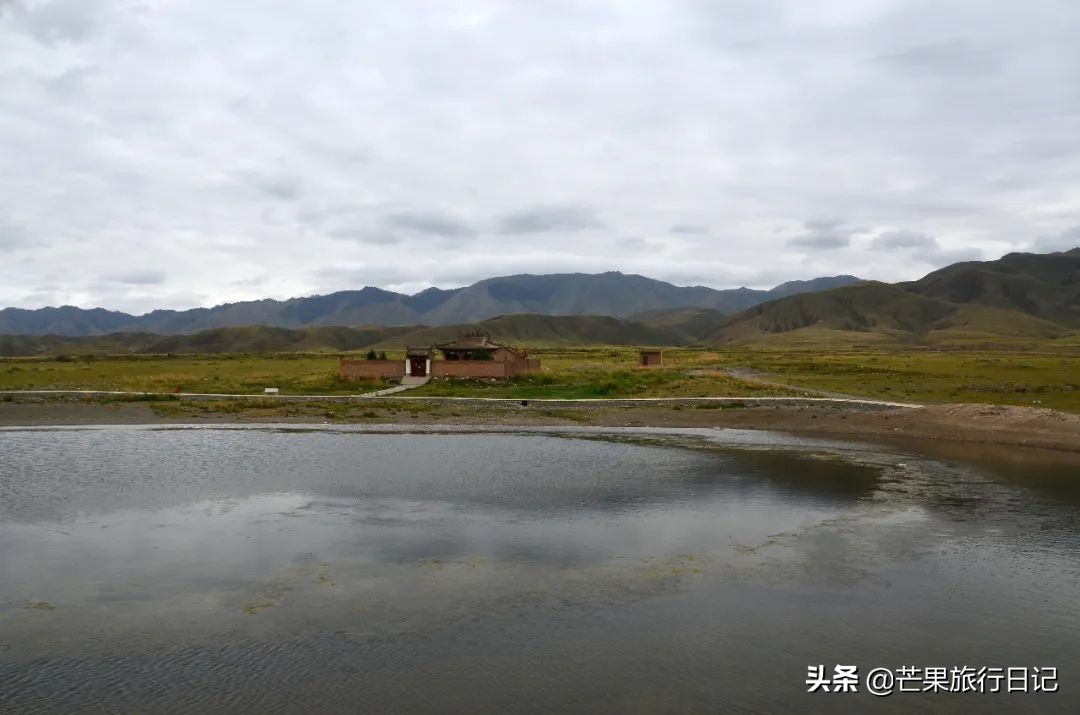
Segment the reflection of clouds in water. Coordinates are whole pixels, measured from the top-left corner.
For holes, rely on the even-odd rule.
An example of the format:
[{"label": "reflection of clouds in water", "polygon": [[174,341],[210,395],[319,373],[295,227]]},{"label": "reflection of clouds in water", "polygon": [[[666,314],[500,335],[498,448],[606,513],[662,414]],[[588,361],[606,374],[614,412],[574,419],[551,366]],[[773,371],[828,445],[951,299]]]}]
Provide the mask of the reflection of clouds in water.
[{"label": "reflection of clouds in water", "polygon": [[[129,588],[134,597],[167,590],[182,592],[265,578],[307,558],[377,564],[426,559],[490,558],[496,561],[567,567],[675,553],[700,553],[760,542],[776,532],[798,530],[830,516],[873,491],[878,471],[837,460],[760,450],[693,451],[598,439],[559,439],[531,434],[368,434],[341,432],[200,429],[196,430],[86,430],[13,433],[4,482],[17,493],[5,506],[12,518],[0,530],[6,557],[0,571],[14,599],[24,591],[79,591],[88,601]],[[23,523],[45,513],[56,522]],[[91,514],[80,518],[64,517],[75,510]],[[769,442],[755,435],[758,447]]]},{"label": "reflection of clouds in water", "polygon": [[[184,683],[180,704],[220,690],[189,685],[231,657],[246,666],[223,677],[230,693],[290,695],[317,681],[317,691],[367,697],[381,686],[393,690],[383,703],[398,703],[404,682],[429,697],[432,673],[447,673],[446,663],[466,663],[471,678],[486,657],[491,689],[513,704],[521,698],[520,672],[558,687],[580,675],[582,692],[620,692],[655,675],[658,693],[671,693],[671,673],[678,673],[679,693],[706,687],[709,705],[725,701],[738,683],[771,681],[831,649],[861,663],[881,657],[881,644],[924,662],[966,661],[971,653],[995,653],[1024,663],[1040,653],[1058,652],[1061,666],[1076,661],[1075,583],[1080,570],[1075,532],[1041,532],[1040,503],[1011,485],[921,460],[879,454],[874,460],[885,471],[846,463],[826,443],[778,438],[812,453],[779,454],[766,434],[753,436],[754,451],[731,449],[729,432],[699,451],[529,435],[392,435],[254,430],[113,431],[6,433],[17,449],[0,474],[0,616],[15,624],[26,692],[55,694],[57,681],[108,690],[109,677],[164,693],[171,683]],[[954,489],[969,490],[1007,520],[961,520],[940,504]],[[200,671],[189,673],[177,648],[225,642],[234,654],[196,661]],[[286,653],[299,639],[345,633],[341,651],[321,645],[294,662]],[[73,653],[57,671],[31,664],[31,651],[51,655]],[[125,655],[117,661],[86,655],[98,646]],[[25,608],[26,601],[51,603],[55,610]],[[731,676],[740,666],[757,679]]]},{"label": "reflection of clouds in water", "polygon": [[[700,497],[701,491],[722,488],[721,481],[738,477],[740,472],[701,452],[521,434],[376,434],[323,431],[287,432],[264,430],[163,430],[103,430],[13,431],[5,433],[6,458],[0,467],[0,519],[15,521],[63,520],[76,514],[105,513],[121,509],[160,509],[203,500],[216,501],[274,492],[305,492],[328,498],[392,498],[489,505],[527,511],[577,509],[634,509],[644,502]],[[802,494],[812,494],[823,495],[822,484]]]},{"label": "reflection of clouds in water", "polygon": [[[537,434],[418,434],[330,430],[205,429],[17,430],[5,433],[7,459],[0,467],[0,543],[5,547],[0,576],[0,590],[6,593],[36,585],[105,593],[130,582],[138,589],[169,588],[181,590],[250,579],[287,568],[298,559],[347,559],[374,564],[430,558],[473,558],[568,567],[671,553],[694,553],[763,542],[776,533],[796,531],[879,498],[926,501],[950,518],[959,508],[947,495],[980,487],[957,478],[959,471],[923,461],[898,477],[895,457],[883,485],[880,468],[850,463],[837,456],[847,445],[771,435],[708,430],[656,430],[649,445],[636,443],[648,435],[564,430],[559,438]],[[664,439],[684,441],[708,436],[711,447],[696,450],[665,447]],[[964,511],[985,511],[984,503],[964,492]],[[773,442],[801,448],[801,454],[767,448]],[[745,438],[753,449],[733,448]]]},{"label": "reflection of clouds in water", "polygon": [[[311,554],[322,560],[346,559],[377,564],[431,558],[459,559],[481,557],[502,561],[568,566],[601,562],[618,557],[636,558],[676,552],[700,552],[730,545],[732,539],[757,539],[776,529],[802,525],[829,513],[814,508],[793,512],[783,502],[749,501],[725,493],[698,500],[640,501],[634,509],[590,511],[583,509],[525,515],[521,510],[440,502],[390,499],[325,500],[306,494],[265,494],[247,498],[193,503],[177,508],[152,511],[121,511],[62,523],[67,534],[59,534],[53,524],[8,524],[0,526],[0,540],[5,546],[3,593],[17,599],[23,591],[79,590],[85,599],[127,583],[138,589],[181,590],[262,577],[289,567],[296,559]],[[34,567],[49,562],[48,570]]]},{"label": "reflection of clouds in water", "polygon": [[280,529],[281,512],[297,508],[309,499],[299,495],[265,495],[251,499],[193,503],[179,508],[154,511],[125,510],[61,523],[66,534],[58,534],[53,524],[0,524],[0,539],[5,557],[0,563],[0,592],[14,598],[24,591],[58,590],[92,599],[95,592],[108,592],[122,585],[137,591],[144,589],[162,591],[189,587],[189,581],[233,580],[261,566],[287,546],[286,533]]}]

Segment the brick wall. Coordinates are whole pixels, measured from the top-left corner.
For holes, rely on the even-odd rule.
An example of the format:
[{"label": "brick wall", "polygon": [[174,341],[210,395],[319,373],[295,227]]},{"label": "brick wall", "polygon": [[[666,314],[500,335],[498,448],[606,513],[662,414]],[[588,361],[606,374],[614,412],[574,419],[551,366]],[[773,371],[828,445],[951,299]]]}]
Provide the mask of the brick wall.
[{"label": "brick wall", "polygon": [[540,369],[540,363],[538,359],[531,358],[527,359],[510,355],[504,360],[493,360],[453,361],[439,360],[431,362],[432,376],[438,378],[486,378],[507,379],[521,373]]},{"label": "brick wall", "polygon": [[[540,360],[533,358],[523,358],[507,351],[496,351],[497,359],[492,360],[458,361],[434,360],[430,362],[430,374],[436,378],[484,378],[507,379],[517,374],[540,369]],[[340,363],[339,374],[342,379],[374,379],[399,378],[405,376],[405,360],[382,360],[342,359]]]},{"label": "brick wall", "polygon": [[492,378],[503,379],[512,375],[507,369],[507,363],[493,360],[489,361],[483,360],[460,360],[454,361],[438,360],[431,363],[433,377]]},{"label": "brick wall", "polygon": [[405,373],[405,360],[370,360],[342,359],[340,363],[339,374],[342,379],[370,379],[404,377]]}]

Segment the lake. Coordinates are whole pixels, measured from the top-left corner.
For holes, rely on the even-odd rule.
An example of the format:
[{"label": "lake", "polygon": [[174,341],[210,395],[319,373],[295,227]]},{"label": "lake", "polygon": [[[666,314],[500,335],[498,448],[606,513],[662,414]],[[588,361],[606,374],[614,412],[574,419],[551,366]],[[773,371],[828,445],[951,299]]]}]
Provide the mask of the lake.
[{"label": "lake", "polygon": [[[866,445],[733,430],[437,429],[260,426],[0,429],[0,712],[116,712],[831,712],[1080,712],[1080,465],[1071,455],[944,445]],[[1057,692],[869,694],[862,677],[874,668],[1056,668]],[[808,666],[857,665],[859,692],[807,692]]]}]

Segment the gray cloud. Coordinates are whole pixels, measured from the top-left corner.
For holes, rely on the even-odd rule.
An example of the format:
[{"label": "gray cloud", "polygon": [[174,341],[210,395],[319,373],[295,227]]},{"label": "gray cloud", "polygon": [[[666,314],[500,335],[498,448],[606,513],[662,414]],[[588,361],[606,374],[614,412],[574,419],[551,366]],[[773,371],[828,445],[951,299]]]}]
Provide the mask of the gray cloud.
[{"label": "gray cloud", "polygon": [[316,281],[332,286],[332,290],[355,289],[366,286],[372,286],[384,288],[407,281],[410,274],[390,265],[346,265],[321,268],[312,273]]},{"label": "gray cloud", "polygon": [[283,201],[294,201],[302,197],[303,191],[301,182],[297,177],[279,174],[245,171],[234,172],[237,179],[250,186],[259,194],[274,200]]},{"label": "gray cloud", "polygon": [[818,217],[804,221],[804,227],[809,230],[815,232],[829,232],[834,231],[841,227],[844,223],[843,219],[829,217],[825,218]]},{"label": "gray cloud", "polygon": [[655,251],[662,247],[662,244],[639,237],[625,237],[617,240],[614,244],[621,250],[634,252],[649,251]]},{"label": "gray cloud", "polygon": [[23,226],[6,222],[0,219],[0,250],[12,250],[18,248],[24,247],[30,244],[30,239],[26,230]]},{"label": "gray cloud", "polygon": [[468,223],[438,211],[403,211],[386,216],[384,220],[387,225],[393,228],[447,237],[462,237],[474,235],[475,231]]},{"label": "gray cloud", "polygon": [[1055,235],[1038,237],[1030,246],[1030,250],[1037,252],[1062,252],[1071,250],[1075,248],[1080,248],[1080,224]]},{"label": "gray cloud", "polygon": [[570,204],[563,204],[536,207],[506,214],[499,219],[499,229],[502,233],[517,234],[557,231],[570,232],[583,230],[604,228],[605,224],[599,217],[596,209],[587,206]]},{"label": "gray cloud", "polygon": [[30,2],[26,0],[6,0],[0,3],[0,17],[9,17],[15,28],[27,33],[39,42],[50,45],[66,42],[76,43],[85,41],[95,33],[105,11],[106,3],[100,0],[46,0],[38,2]]},{"label": "gray cloud", "polygon": [[382,230],[373,230],[365,226],[357,227],[350,227],[346,226],[329,230],[326,234],[333,238],[351,241],[364,244],[392,245],[401,243],[403,239],[393,232]]},{"label": "gray cloud", "polygon": [[87,83],[96,74],[96,69],[92,67],[75,67],[64,71],[46,80],[44,85],[58,98],[68,98],[82,91]]},{"label": "gray cloud", "polygon": [[794,247],[821,249],[837,249],[849,246],[851,241],[850,235],[843,233],[819,232],[810,233],[791,239],[787,244]]},{"label": "gray cloud", "polygon": [[669,232],[673,234],[680,234],[689,235],[706,233],[708,230],[708,226],[693,224],[676,224],[669,227]]},{"label": "gray cloud", "polygon": [[936,251],[922,254],[921,258],[926,262],[935,267],[947,265],[958,262],[975,261],[985,260],[987,257],[982,249],[978,247],[961,247],[963,248],[950,249],[940,248]]},{"label": "gray cloud", "polygon": [[917,261],[934,265],[942,265],[964,261],[979,260],[983,258],[982,252],[978,247],[943,248],[935,237],[916,231],[899,229],[881,232],[871,242],[872,249],[882,251],[905,251]]},{"label": "gray cloud", "polygon": [[787,245],[792,247],[813,249],[832,250],[844,248],[849,246],[854,235],[863,231],[862,228],[848,226],[843,219],[829,217],[810,219],[804,222],[805,232],[788,240]]},{"label": "gray cloud", "polygon": [[970,42],[962,39],[952,39],[946,41],[920,45],[899,52],[878,56],[879,61],[895,69],[916,75],[931,76],[942,76],[973,77],[991,74],[999,70],[1004,62],[1001,55],[987,48],[974,47]]},{"label": "gray cloud", "polygon": [[[883,280],[910,279],[951,260],[1029,249],[1070,249],[1080,196],[1080,3],[1057,0],[993,3],[982,0],[863,0],[728,2],[555,3],[343,3],[333,0],[277,4],[273,13],[254,0],[165,2],[118,0],[0,0],[0,249],[5,260],[0,305],[39,306],[42,300],[138,309],[313,294],[352,284],[321,270],[352,265],[368,282],[411,291],[519,272],[619,270],[717,286],[754,285],[845,272]],[[119,256],[130,266],[168,268],[161,283],[103,285]],[[902,228],[935,238],[933,244],[888,247],[900,238],[875,238]],[[78,265],[81,270],[54,276],[57,265]]]},{"label": "gray cloud", "polygon": [[893,230],[880,233],[872,240],[872,246],[877,249],[916,248],[928,249],[929,248],[936,249],[939,245],[934,237],[914,231],[906,230]]},{"label": "gray cloud", "polygon": [[165,282],[167,278],[167,274],[163,271],[155,270],[133,270],[109,274],[104,276],[104,280],[127,285],[136,285],[140,286],[161,284]]}]

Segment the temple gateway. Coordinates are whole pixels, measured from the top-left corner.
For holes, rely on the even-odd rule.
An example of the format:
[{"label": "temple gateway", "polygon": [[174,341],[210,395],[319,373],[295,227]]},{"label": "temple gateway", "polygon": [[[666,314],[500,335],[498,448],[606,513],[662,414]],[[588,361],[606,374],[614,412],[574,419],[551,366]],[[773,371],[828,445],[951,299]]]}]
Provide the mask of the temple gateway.
[{"label": "temple gateway", "polygon": [[540,370],[539,359],[530,358],[525,350],[493,342],[489,334],[482,332],[461,333],[450,342],[428,346],[406,346],[405,360],[371,360],[342,357],[338,374],[343,379],[398,378],[482,378],[509,379],[520,373]]}]

